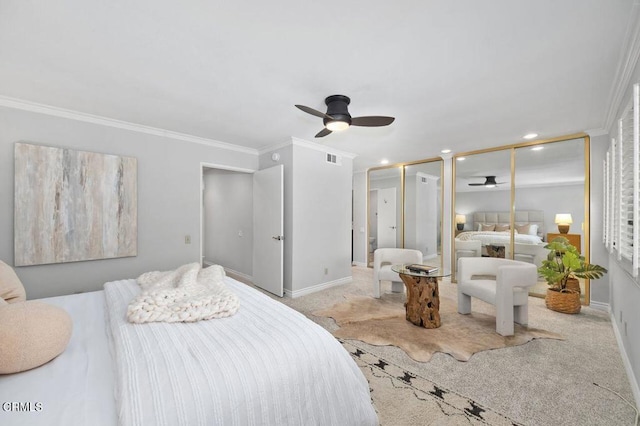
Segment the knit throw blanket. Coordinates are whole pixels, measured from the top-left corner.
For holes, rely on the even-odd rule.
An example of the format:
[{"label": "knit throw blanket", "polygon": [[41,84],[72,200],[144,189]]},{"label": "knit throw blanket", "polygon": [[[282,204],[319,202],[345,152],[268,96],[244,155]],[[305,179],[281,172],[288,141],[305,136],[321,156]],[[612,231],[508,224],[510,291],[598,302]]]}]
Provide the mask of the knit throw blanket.
[{"label": "knit throw blanket", "polygon": [[227,289],[223,281],[225,274],[224,269],[220,265],[215,265],[202,269],[198,263],[184,265],[173,271],[162,272],[158,271],[146,272],[136,279],[143,291],[131,301],[128,307],[127,316],[129,322],[135,323],[158,322],[191,322],[231,316],[236,313],[239,307],[239,301],[236,295]]}]

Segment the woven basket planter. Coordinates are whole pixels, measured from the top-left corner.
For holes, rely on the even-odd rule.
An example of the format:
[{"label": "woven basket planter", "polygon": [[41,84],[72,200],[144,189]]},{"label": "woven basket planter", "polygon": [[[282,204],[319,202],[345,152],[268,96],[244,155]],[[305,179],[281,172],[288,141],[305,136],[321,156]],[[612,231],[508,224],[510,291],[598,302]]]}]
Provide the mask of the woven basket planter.
[{"label": "woven basket planter", "polygon": [[566,289],[569,290],[574,290],[578,292],[580,294],[581,292],[579,280],[575,278],[569,278],[567,281],[566,285]]},{"label": "woven basket planter", "polygon": [[556,291],[548,289],[546,294],[545,301],[547,308],[561,313],[574,314],[579,313],[581,309],[580,296],[580,292],[575,290],[566,290],[563,292]]}]

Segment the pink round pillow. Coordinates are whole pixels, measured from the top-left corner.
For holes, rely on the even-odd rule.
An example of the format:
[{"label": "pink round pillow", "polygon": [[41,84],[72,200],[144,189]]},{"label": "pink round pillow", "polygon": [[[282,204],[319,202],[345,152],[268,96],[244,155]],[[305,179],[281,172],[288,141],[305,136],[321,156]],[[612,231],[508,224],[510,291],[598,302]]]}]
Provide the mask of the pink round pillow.
[{"label": "pink round pillow", "polygon": [[59,307],[36,301],[25,301],[0,306],[0,374],[16,373],[34,368],[46,363],[56,357],[64,351],[70,339],[72,331],[72,321],[68,313]]}]

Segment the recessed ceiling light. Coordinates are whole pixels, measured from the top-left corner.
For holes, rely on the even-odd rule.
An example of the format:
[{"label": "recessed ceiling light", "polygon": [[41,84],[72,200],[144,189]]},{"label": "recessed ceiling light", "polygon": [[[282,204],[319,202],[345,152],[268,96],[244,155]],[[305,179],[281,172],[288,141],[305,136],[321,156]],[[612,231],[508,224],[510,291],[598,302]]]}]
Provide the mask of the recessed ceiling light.
[{"label": "recessed ceiling light", "polygon": [[531,150],[536,151],[538,151],[544,149],[544,146],[538,145],[533,147],[532,146]]},{"label": "recessed ceiling light", "polygon": [[528,140],[536,138],[539,135],[536,133],[530,133],[523,136],[523,138]]},{"label": "recessed ceiling light", "polygon": [[385,165],[389,163],[389,160],[387,159],[382,159],[380,162],[380,164]]},{"label": "recessed ceiling light", "polygon": [[446,154],[451,153],[451,149],[445,149],[441,150],[441,153]]},{"label": "recessed ceiling light", "polygon": [[459,157],[458,156],[457,161],[463,161],[467,158],[465,157]]}]

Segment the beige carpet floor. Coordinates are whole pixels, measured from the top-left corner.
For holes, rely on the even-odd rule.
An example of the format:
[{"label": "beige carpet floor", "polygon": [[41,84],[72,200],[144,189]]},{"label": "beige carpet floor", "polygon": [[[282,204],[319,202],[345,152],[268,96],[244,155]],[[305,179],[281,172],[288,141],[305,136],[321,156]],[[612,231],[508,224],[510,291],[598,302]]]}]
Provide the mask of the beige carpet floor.
[{"label": "beige carpet floor", "polygon": [[[603,426],[633,425],[635,412],[617,396],[593,383],[610,388],[633,403],[633,397],[608,314],[585,306],[578,315],[568,315],[546,310],[543,299],[529,297],[529,326],[561,334],[566,340],[536,339],[524,345],[475,353],[467,362],[460,362],[448,354],[435,353],[429,362],[418,362],[410,358],[403,350],[393,346],[375,346],[354,340],[344,342],[354,344],[371,354],[481,405],[487,409],[505,416],[517,423],[528,425],[596,425]],[[311,315],[315,311],[328,308],[344,300],[345,295],[372,296],[372,272],[371,268],[353,267],[353,282],[294,299],[273,297],[302,313],[331,332],[339,328],[332,318]],[[421,417],[422,413],[412,413],[412,399],[398,391],[395,398],[385,398],[375,403],[382,425],[424,424],[410,421],[412,415]],[[472,311],[495,316],[494,307],[474,299]],[[456,295],[455,285],[445,280],[440,285],[440,295],[452,298]],[[406,416],[401,419],[392,415],[398,411],[398,406],[406,407]],[[382,288],[384,297],[394,297],[389,284]]]}]

